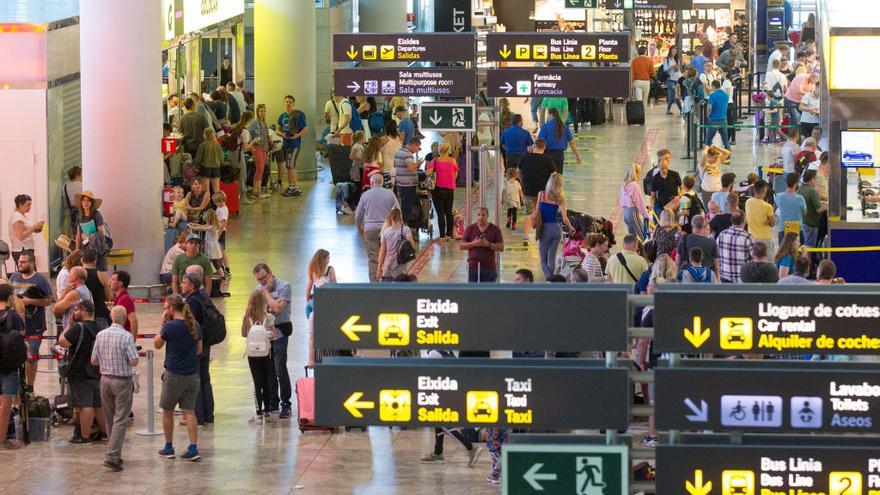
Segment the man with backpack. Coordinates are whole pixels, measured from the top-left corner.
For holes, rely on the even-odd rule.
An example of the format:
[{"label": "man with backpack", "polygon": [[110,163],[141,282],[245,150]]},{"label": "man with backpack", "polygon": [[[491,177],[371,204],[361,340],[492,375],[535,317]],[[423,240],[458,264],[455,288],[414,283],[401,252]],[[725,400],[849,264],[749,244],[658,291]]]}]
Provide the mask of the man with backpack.
[{"label": "man with backpack", "polygon": [[286,111],[280,115],[277,121],[278,126],[275,133],[283,138],[282,160],[279,164],[279,181],[282,180],[281,167],[282,161],[286,167],[289,186],[281,194],[286,197],[299,196],[302,192],[297,185],[297,176],[296,167],[301,148],[301,139],[308,129],[305,114],[301,111],[295,108],[295,98],[291,95],[286,95],[284,99]]},{"label": "man with backpack", "polygon": [[679,209],[679,224],[681,225],[683,232],[688,233],[692,232],[691,223],[691,219],[696,216],[704,213],[705,209],[700,199],[694,191],[696,181],[693,176],[686,176],[683,181],[684,192],[681,197]]},{"label": "man with backpack", "polygon": [[650,176],[651,187],[645,189],[650,191],[653,209],[658,219],[663,209],[681,195],[682,180],[678,172],[670,169],[671,152],[667,149],[662,149],[657,152],[658,161],[656,166],[647,172],[645,183]]},{"label": "man with backpack", "polygon": [[703,267],[703,252],[699,247],[693,247],[689,253],[689,261],[688,265],[681,273],[681,283],[720,283],[716,274],[707,267]]},{"label": "man with backpack", "polygon": [[8,302],[14,294],[14,288],[8,284],[1,284],[0,289],[0,427],[4,437],[0,441],[0,450],[18,449],[19,445],[5,438],[5,433],[10,417],[12,405],[19,394],[20,377],[19,372],[26,359],[26,348],[23,334],[25,329],[25,323],[14,310],[8,307]]},{"label": "man with backpack", "polygon": [[46,314],[46,307],[52,304],[52,290],[48,280],[45,276],[37,272],[33,251],[23,251],[17,260],[18,270],[10,275],[9,279],[17,294],[25,305],[25,317],[26,335],[33,338],[39,337],[39,339],[27,340],[29,358],[25,365],[26,383],[30,386],[34,385],[36,377],[38,360],[31,357],[39,354],[42,337],[47,329]]},{"label": "man with backpack", "polygon": [[[70,388],[70,406],[79,411],[79,429],[74,431],[70,444],[88,444],[94,441],[107,438],[107,429],[100,394],[100,372],[90,361],[97,333],[102,330],[94,320],[95,306],[91,301],[81,301],[75,306],[73,320],[58,339],[59,345],[68,349],[68,360],[67,377]],[[91,433],[93,422],[97,422],[100,432],[94,437]]]},{"label": "man with backpack", "polygon": [[203,348],[202,353],[198,356],[200,385],[194,410],[195,415],[199,425],[210,424],[214,423],[214,400],[210,374],[210,346],[220,343],[223,339],[214,335],[222,330],[218,327],[222,326],[223,337],[225,337],[225,320],[222,315],[213,304],[207,294],[202,288],[202,278],[198,273],[190,272],[185,275],[181,287],[184,299],[201,330]]},{"label": "man with backpack", "polygon": [[718,276],[720,268],[718,257],[718,249],[716,240],[711,237],[711,232],[709,224],[704,215],[700,214],[692,217],[691,222],[692,232],[682,237],[677,246],[677,254],[678,271],[682,272],[687,268],[689,257],[694,248],[699,248],[701,251],[700,256],[702,265]]}]

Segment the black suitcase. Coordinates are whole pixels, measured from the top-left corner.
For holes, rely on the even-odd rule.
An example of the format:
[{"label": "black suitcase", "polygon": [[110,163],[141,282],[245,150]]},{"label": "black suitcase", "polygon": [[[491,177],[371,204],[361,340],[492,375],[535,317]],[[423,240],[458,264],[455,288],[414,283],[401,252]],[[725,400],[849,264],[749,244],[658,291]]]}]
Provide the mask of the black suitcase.
[{"label": "black suitcase", "polygon": [[626,117],[628,125],[645,125],[645,108],[643,102],[636,100],[630,100],[626,102]]},{"label": "black suitcase", "polygon": [[331,169],[333,184],[350,181],[350,172],[352,163],[350,159],[351,146],[331,145],[329,148],[329,161]]},{"label": "black suitcase", "polygon": [[588,115],[591,125],[602,125],[606,122],[605,103],[604,99],[600,98],[590,98],[588,104]]}]

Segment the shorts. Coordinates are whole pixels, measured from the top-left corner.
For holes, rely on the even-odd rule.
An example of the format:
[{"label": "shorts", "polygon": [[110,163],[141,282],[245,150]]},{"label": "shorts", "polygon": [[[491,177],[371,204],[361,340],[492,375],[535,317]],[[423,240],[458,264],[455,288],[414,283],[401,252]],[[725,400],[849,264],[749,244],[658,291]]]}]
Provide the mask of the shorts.
[{"label": "shorts", "polygon": [[33,362],[39,358],[31,358],[32,355],[39,355],[42,340],[31,340],[26,340],[28,360]]},{"label": "shorts", "polygon": [[281,152],[278,156],[288,169],[296,169],[296,166],[300,152],[300,147],[290,149],[286,148],[282,148]]},{"label": "shorts", "polygon": [[5,397],[18,397],[19,379],[19,375],[18,370],[7,373],[0,373],[0,396]]},{"label": "shorts", "polygon": [[94,379],[73,379],[69,380],[70,392],[70,404],[72,407],[85,408],[101,408],[100,380]]},{"label": "shorts", "polygon": [[221,248],[225,250],[226,246],[226,231],[223,231],[220,235],[218,239],[218,243],[220,244]]},{"label": "shorts", "polygon": [[221,174],[220,173],[220,167],[204,167],[199,169],[199,175],[204,178],[220,178]]},{"label": "shorts", "polygon": [[162,376],[162,386],[159,406],[166,411],[172,411],[179,405],[182,410],[190,411],[194,410],[196,400],[200,385],[200,378],[198,373],[190,375],[177,375],[166,370]]},{"label": "shorts", "polygon": [[160,273],[159,275],[159,279],[161,283],[166,284],[171,284],[172,282],[172,273]]},{"label": "shorts", "polygon": [[537,204],[537,196],[524,196],[525,200],[525,211],[526,215],[531,215],[535,211]]}]

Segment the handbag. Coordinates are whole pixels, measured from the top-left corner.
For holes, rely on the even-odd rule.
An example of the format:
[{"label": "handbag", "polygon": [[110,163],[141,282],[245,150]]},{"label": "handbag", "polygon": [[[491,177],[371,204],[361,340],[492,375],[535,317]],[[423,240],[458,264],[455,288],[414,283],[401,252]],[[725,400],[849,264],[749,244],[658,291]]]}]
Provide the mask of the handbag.
[{"label": "handbag", "polygon": [[416,255],[414,247],[413,248],[412,243],[407,240],[403,233],[404,226],[401,226],[400,236],[402,243],[399,249],[397,257],[397,261],[398,265],[404,265],[411,261],[415,259]]},{"label": "handbag", "polygon": [[535,211],[532,213],[531,218],[532,224],[535,229],[536,233],[536,239],[540,240],[542,234],[543,222],[541,213],[540,209],[540,205],[543,201],[543,194],[539,194],[537,199]]},{"label": "handbag", "polygon": [[72,362],[80,348],[81,344],[84,339],[85,328],[80,325],[80,335],[74,350],[72,354],[69,352],[64,355],[58,362],[58,373],[63,378],[68,378]]}]

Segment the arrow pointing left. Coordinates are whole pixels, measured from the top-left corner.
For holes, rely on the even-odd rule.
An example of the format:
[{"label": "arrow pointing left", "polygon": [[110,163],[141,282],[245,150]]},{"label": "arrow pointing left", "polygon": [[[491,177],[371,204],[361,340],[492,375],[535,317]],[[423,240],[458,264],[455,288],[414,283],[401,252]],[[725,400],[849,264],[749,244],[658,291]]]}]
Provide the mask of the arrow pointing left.
[{"label": "arrow pointing left", "polygon": [[434,115],[429,118],[430,122],[436,126],[437,125],[442,121],[442,116],[439,115],[437,110],[434,110]]},{"label": "arrow pointing left", "polygon": [[544,491],[544,487],[537,481],[557,481],[557,474],[553,473],[539,473],[544,464],[542,463],[534,463],[531,467],[523,476],[524,480],[531,485],[532,488],[537,491]]},{"label": "arrow pointing left", "polygon": [[371,401],[360,401],[364,394],[360,392],[354,392],[343,404],[353,417],[358,418],[363,418],[363,415],[359,409],[373,409],[375,406],[375,402]]},{"label": "arrow pointing left", "polygon": [[361,87],[359,83],[355,81],[352,82],[352,83],[347,86],[347,88],[352,90],[354,92],[358,92],[360,88]]},{"label": "arrow pointing left", "polygon": [[360,337],[356,333],[365,333],[371,331],[371,325],[365,324],[358,324],[360,317],[359,315],[354,315],[349,318],[346,321],[339,329],[352,341],[360,341]]}]

